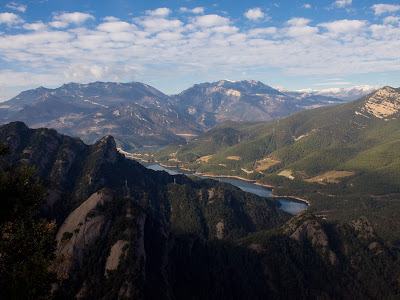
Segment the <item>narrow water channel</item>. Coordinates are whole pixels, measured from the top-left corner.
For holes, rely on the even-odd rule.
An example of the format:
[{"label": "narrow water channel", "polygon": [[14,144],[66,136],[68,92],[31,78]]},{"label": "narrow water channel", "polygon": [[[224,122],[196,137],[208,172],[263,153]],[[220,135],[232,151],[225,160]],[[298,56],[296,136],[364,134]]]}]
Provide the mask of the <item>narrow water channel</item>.
[{"label": "narrow water channel", "polygon": [[[223,177],[206,177],[189,172],[184,171],[177,169],[168,169],[158,164],[142,164],[150,169],[157,171],[165,171],[172,175],[181,174],[189,174],[197,176],[203,178],[208,178],[231,184],[241,189],[241,190],[255,194],[259,196],[270,197],[271,191],[270,189],[257,185],[254,183],[235,178]],[[309,206],[305,203],[293,198],[286,198],[276,197],[276,199],[280,201],[281,205],[281,209],[294,215],[295,215],[304,210]]]}]

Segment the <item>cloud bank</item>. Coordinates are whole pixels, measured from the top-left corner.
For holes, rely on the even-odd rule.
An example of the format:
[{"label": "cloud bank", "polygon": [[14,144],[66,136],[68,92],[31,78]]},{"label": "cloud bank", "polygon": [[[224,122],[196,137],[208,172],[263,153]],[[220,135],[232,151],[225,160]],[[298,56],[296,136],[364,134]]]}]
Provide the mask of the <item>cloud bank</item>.
[{"label": "cloud bank", "polygon": [[[0,57],[3,67],[0,71],[0,81],[3,86],[24,86],[31,84],[57,85],[70,81],[86,82],[96,80],[131,80],[138,77],[144,78],[196,76],[200,74],[210,74],[224,78],[233,72],[247,74],[259,74],[276,71],[292,76],[335,74],[357,74],[371,72],[387,72],[400,70],[400,37],[400,17],[386,15],[400,9],[399,5],[376,4],[370,8],[377,17],[376,22],[346,19],[317,23],[311,19],[295,17],[286,20],[279,26],[269,26],[264,22],[246,22],[258,25],[247,27],[225,14],[205,14],[204,8],[180,8],[175,12],[165,7],[147,11],[140,17],[123,20],[111,15],[98,20],[91,14],[79,12],[54,14],[47,19],[29,23],[25,22],[23,17],[14,13],[0,13]],[[265,20],[266,14],[259,8],[252,8],[242,13],[242,19],[253,21]],[[334,2],[340,7],[352,4],[349,0]]]}]

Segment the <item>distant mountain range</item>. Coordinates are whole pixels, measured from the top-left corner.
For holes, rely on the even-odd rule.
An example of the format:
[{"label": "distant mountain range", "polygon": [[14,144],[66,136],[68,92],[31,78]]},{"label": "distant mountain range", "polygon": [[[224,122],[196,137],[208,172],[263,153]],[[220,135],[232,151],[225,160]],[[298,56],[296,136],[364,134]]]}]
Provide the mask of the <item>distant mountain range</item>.
[{"label": "distant mountain range", "polygon": [[[106,83],[98,82],[86,84],[70,83],[55,89],[39,88],[22,92],[11,100],[1,103],[0,108],[0,122],[22,121],[34,128],[49,127],[69,135],[79,137],[86,143],[92,143],[107,135],[114,135],[118,145],[126,150],[139,147],[164,145],[176,142],[186,142],[225,120],[242,121],[266,121],[287,116],[295,112],[316,107],[343,103],[357,92],[348,91],[344,100],[339,98],[344,92],[328,95],[317,92],[301,92],[279,91],[258,81],[246,80],[233,82],[224,80],[213,83],[204,83],[195,85],[177,95],[168,96],[150,86],[139,82],[125,83]],[[367,93],[369,89],[355,89],[360,93]]]},{"label": "distant mountain range", "polygon": [[[359,86],[355,86],[347,88],[333,88],[321,90],[316,90],[308,89],[292,91],[292,93],[298,93],[302,95],[307,95],[324,96],[338,98],[347,101],[352,101],[357,99],[365,95],[373,92],[379,89],[381,87],[377,86],[361,85]],[[276,88],[284,93],[289,92],[282,88]]]},{"label": "distant mountain range", "polygon": [[66,134],[79,137],[87,143],[92,143],[107,135],[114,135],[118,144],[126,149],[147,146],[161,145],[173,142],[179,142],[203,132],[205,128],[194,121],[191,116],[169,102],[169,97],[157,90],[147,85],[136,82],[123,84],[119,83],[97,83],[84,84],[70,83],[56,89],[40,88],[23,92],[17,96],[1,104],[0,116],[3,122],[19,120],[25,122],[34,128],[45,127],[54,128]]}]

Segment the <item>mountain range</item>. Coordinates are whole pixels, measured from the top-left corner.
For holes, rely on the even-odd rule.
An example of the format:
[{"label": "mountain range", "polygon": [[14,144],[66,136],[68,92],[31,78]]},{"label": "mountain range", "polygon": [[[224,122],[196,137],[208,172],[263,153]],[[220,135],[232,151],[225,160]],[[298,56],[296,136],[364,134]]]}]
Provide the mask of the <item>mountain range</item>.
[{"label": "mountain range", "polygon": [[[25,299],[41,290],[50,291],[50,286],[41,286],[43,278],[34,274],[51,277],[53,297],[58,299],[291,299],[396,298],[399,294],[399,263],[397,250],[388,246],[374,230],[374,224],[365,217],[360,217],[344,222],[324,220],[307,211],[294,217],[280,210],[278,201],[244,192],[228,184],[181,175],[172,175],[147,169],[135,161],[127,159],[117,151],[114,139],[108,135],[92,145],[86,145],[79,139],[63,135],[52,129],[31,129],[21,122],[13,122],[0,126],[0,145],[1,153],[0,184],[1,205],[10,204],[10,216],[2,209],[0,227],[2,234],[0,241],[2,297]],[[55,254],[48,269],[47,261],[40,260],[40,251],[28,256],[33,245],[25,243],[27,228],[20,231],[9,231],[17,222],[14,212],[23,211],[24,200],[31,199],[23,192],[33,185],[37,191],[41,181],[46,191],[41,216],[54,221],[46,225],[46,232],[55,227]],[[36,166],[37,175],[20,181],[11,179],[24,169],[23,165]],[[38,249],[49,249],[40,233],[36,231],[31,243]],[[9,239],[18,241],[15,252],[10,251]],[[9,199],[8,190],[14,195]]]},{"label": "mountain range", "polygon": [[[349,103],[299,112],[285,118],[266,123],[248,123],[228,121],[216,126],[203,135],[186,143],[169,146],[140,157],[144,160],[154,160],[168,166],[180,167],[204,174],[223,176],[235,176],[254,181],[262,185],[272,186],[274,195],[292,195],[310,201],[314,210],[323,217],[347,220],[356,216],[365,215],[373,221],[379,231],[393,241],[399,238],[400,222],[397,222],[400,202],[397,201],[400,189],[398,174],[400,174],[400,162],[397,151],[400,140],[400,89],[385,87]],[[391,221],[389,225],[386,221],[388,217]]]},{"label": "mountain range", "polygon": [[22,121],[34,128],[47,127],[56,129],[63,133],[80,138],[87,143],[92,143],[107,135],[114,136],[119,147],[128,150],[135,148],[164,145],[177,142],[186,142],[225,120],[244,121],[266,121],[287,116],[301,110],[322,106],[343,103],[342,99],[315,93],[281,92],[258,81],[246,80],[234,82],[226,80],[216,82],[198,84],[176,95],[166,95],[152,87],[139,82],[125,83],[106,83],[98,82],[86,84],[70,83],[55,89],[39,88],[23,92],[10,100],[0,104],[0,122]]}]

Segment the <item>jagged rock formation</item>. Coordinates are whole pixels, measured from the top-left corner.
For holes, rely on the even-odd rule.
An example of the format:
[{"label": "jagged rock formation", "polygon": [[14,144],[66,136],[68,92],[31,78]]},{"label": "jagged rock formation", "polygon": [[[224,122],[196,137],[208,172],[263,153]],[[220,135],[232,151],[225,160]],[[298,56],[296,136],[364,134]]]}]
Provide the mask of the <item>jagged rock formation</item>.
[{"label": "jagged rock formation", "polygon": [[[307,212],[303,212],[293,218],[289,223],[284,226],[285,232],[290,234],[290,238],[299,242],[303,243],[308,242],[320,253],[322,257],[328,257],[330,264],[335,265],[338,263],[338,259],[336,253],[330,248],[328,235],[324,229],[320,221],[313,216],[312,216]],[[300,223],[300,226],[295,226]]]}]

